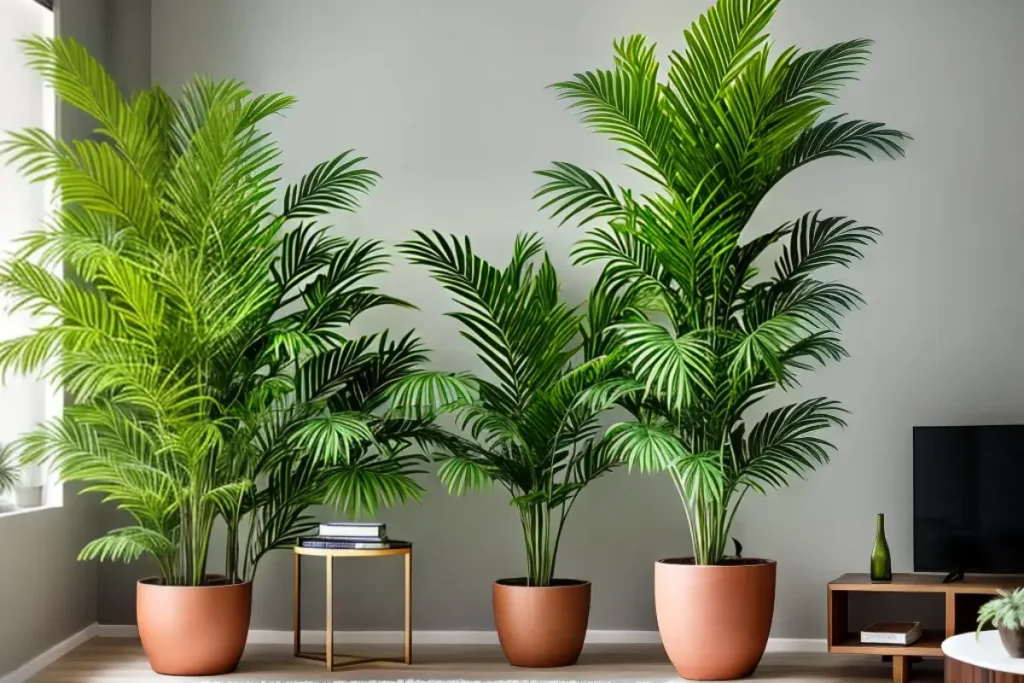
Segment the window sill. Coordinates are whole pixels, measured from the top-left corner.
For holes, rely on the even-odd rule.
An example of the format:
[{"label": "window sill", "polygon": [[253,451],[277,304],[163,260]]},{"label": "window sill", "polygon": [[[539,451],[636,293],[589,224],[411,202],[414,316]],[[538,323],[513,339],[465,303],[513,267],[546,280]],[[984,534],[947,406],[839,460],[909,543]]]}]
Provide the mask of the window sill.
[{"label": "window sill", "polygon": [[0,512],[0,521],[10,518],[23,516],[48,510],[57,509],[63,507],[57,503],[52,505],[45,505],[28,508],[18,508],[8,511]]}]

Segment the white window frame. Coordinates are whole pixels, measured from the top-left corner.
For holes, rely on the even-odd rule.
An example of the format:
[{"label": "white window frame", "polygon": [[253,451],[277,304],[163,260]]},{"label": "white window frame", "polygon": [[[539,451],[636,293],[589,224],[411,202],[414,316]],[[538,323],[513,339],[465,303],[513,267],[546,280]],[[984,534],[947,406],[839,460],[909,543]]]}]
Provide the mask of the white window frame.
[{"label": "white window frame", "polygon": [[[23,470],[21,483],[29,485],[41,485],[41,505],[21,508],[6,512],[0,514],[0,519],[64,506],[64,487],[56,471],[49,467],[34,466]],[[64,408],[64,394],[54,383],[42,381],[43,392],[41,418],[44,422],[61,416]],[[42,92],[41,121],[43,128],[51,134],[57,134],[56,112],[56,99],[51,87],[44,84]],[[55,19],[52,7],[34,0],[6,0],[6,2],[20,2],[31,6],[32,10],[39,12],[43,27],[41,34],[51,38],[55,33]],[[48,185],[43,188],[43,199],[42,214],[44,218],[52,214],[54,203],[53,187]],[[12,244],[5,240],[0,246],[0,251],[7,252]],[[36,225],[24,225],[25,231],[39,227]],[[6,388],[0,383],[0,392]],[[0,321],[5,318],[0,311]],[[20,68],[29,68],[22,63]],[[32,428],[26,425],[24,431]],[[15,496],[11,495],[12,503]]]}]

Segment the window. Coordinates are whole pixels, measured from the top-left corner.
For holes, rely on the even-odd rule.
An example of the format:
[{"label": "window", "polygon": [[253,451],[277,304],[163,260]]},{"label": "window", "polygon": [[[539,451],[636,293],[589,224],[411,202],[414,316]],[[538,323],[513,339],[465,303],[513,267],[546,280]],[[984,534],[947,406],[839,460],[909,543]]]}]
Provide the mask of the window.
[{"label": "window", "polygon": [[[37,126],[53,133],[55,129],[55,100],[39,76],[27,68],[17,39],[32,34],[53,35],[54,15],[45,2],[34,0],[0,0],[0,94],[0,132]],[[6,444],[40,422],[60,414],[63,397],[46,383],[35,378],[8,375],[0,388],[0,443]],[[14,248],[16,239],[25,232],[38,227],[48,213],[51,196],[50,187],[29,184],[12,169],[0,165],[0,251],[4,256]],[[14,490],[0,494],[0,513],[23,508],[48,507],[62,504],[62,488],[52,474],[37,467],[19,468],[18,481]],[[24,334],[33,324],[32,316],[24,313],[8,314],[6,302],[0,301],[0,337],[8,338]]]}]

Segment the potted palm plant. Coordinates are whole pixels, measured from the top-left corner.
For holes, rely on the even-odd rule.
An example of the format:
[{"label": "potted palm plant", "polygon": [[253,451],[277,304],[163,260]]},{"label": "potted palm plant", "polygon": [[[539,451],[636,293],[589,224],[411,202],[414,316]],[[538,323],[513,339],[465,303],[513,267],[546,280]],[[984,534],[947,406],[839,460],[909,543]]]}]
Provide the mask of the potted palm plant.
[{"label": "potted palm plant", "polygon": [[616,359],[605,355],[574,363],[585,318],[560,300],[557,274],[536,235],[521,235],[515,243],[510,264],[500,270],[474,253],[469,240],[417,232],[417,238],[399,246],[414,264],[424,265],[460,304],[462,310],[449,314],[461,323],[463,336],[475,346],[479,360],[490,370],[490,376],[436,371],[416,371],[392,385],[393,406],[412,415],[453,412],[472,439],[457,435],[434,454],[441,460],[438,475],[451,493],[461,494],[493,482],[507,490],[520,519],[526,546],[526,577],[501,579],[492,584],[495,625],[506,657],[515,666],[546,667],[573,665],[582,650],[588,622],[591,587],[589,581],[556,577],[558,545],[570,510],[584,486],[616,466],[600,433],[597,417],[623,393],[636,389],[635,381],[616,376]]},{"label": "potted palm plant", "polygon": [[[837,335],[841,316],[862,302],[852,287],[816,277],[822,268],[850,265],[878,235],[878,229],[815,210],[752,238],[743,234],[761,199],[790,172],[815,160],[832,157],[872,158],[901,156],[907,135],[877,123],[824,114],[840,88],[868,58],[870,42],[859,38],[819,50],[771,50],[765,31],[778,0],[719,0],[685,32],[687,51],[672,52],[664,81],[653,45],[640,35],[615,42],[615,68],[582,73],[554,87],[592,129],[617,141],[651,188],[644,195],[616,186],[603,176],[562,161],[539,173],[546,179],[537,194],[556,215],[586,223],[601,221],[575,248],[578,263],[605,263],[592,318],[606,324],[598,343],[622,354],[630,373],[646,390],[621,401],[633,418],[610,429],[612,452],[645,471],[666,470],[678,491],[689,527],[694,555],[655,563],[655,601],[661,639],[679,674],[688,679],[729,679],[750,675],[763,655],[773,615],[776,562],[730,555],[730,533],[739,504],[749,492],[764,493],[828,461],[831,446],[824,432],[843,423],[840,403],[826,398],[809,399],[757,414],[757,404],[776,389],[794,386],[800,372],[847,355]],[[768,274],[758,271],[780,246],[781,254]]]},{"label": "potted palm plant", "polygon": [[[73,402],[63,413],[16,443],[25,462],[52,464],[64,480],[81,480],[134,517],[134,525],[110,531],[84,548],[79,558],[130,561],[145,555],[153,559],[159,575],[137,585],[137,615],[143,646],[155,671],[168,674],[211,675],[234,670],[245,644],[251,606],[251,583],[260,558],[315,527],[305,509],[326,502],[356,513],[418,497],[421,489],[411,477],[424,457],[415,446],[436,432],[426,421],[388,417],[381,409],[388,386],[425,359],[415,337],[353,336],[346,328],[360,313],[380,305],[404,305],[367,282],[387,261],[379,243],[331,235],[313,220],[333,210],[352,210],[378,177],[348,152],[318,166],[274,201],[279,150],[258,125],[294,102],[282,94],[252,95],[239,81],[194,80],[176,100],[157,87],[123,100],[110,76],[71,38],[33,38],[24,42],[30,64],[46,78],[60,98],[98,120],[97,139],[62,142],[37,129],[13,133],[2,148],[5,157],[33,181],[51,181],[63,202],[45,226],[26,235],[18,251],[0,267],[0,290],[15,307],[37,314],[38,325],[28,334],[0,343],[0,370],[48,373]],[[226,566],[216,572],[207,565],[212,527],[219,517],[227,526]]]}]

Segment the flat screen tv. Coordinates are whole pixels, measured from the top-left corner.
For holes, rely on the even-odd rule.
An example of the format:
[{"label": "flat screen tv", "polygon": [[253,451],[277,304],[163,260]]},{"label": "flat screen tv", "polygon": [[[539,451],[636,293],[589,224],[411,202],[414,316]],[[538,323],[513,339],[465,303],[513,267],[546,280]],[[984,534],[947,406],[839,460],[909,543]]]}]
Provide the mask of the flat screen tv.
[{"label": "flat screen tv", "polygon": [[1024,425],[915,427],[913,432],[914,571],[964,573],[1024,573]]}]

